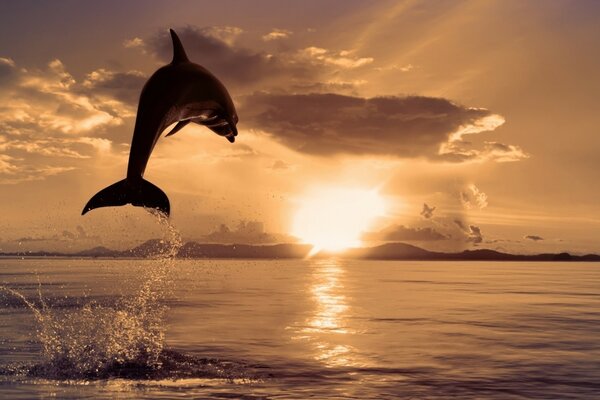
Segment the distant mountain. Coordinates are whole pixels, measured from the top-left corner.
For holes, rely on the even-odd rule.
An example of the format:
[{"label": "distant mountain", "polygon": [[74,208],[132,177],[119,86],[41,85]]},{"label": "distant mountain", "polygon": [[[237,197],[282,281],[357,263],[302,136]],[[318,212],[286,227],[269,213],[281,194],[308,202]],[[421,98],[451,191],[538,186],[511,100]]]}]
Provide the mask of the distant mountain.
[{"label": "distant mountain", "polygon": [[259,258],[266,259],[289,258],[304,258],[310,251],[312,246],[308,245],[292,244],[260,245],[262,246],[250,245],[233,245],[211,244],[201,244],[194,242],[187,242],[179,251],[178,256],[186,258]]},{"label": "distant mountain", "polygon": [[114,257],[115,251],[107,248],[105,247],[100,246],[90,249],[78,252],[73,254],[73,256],[88,257]]},{"label": "distant mountain", "polygon": [[360,248],[350,249],[347,253],[348,257],[360,259],[371,259],[390,260],[399,259],[409,260],[424,259],[422,260],[430,259],[441,253],[431,252],[415,246],[403,243],[387,243],[379,246],[368,248]]},{"label": "distant mountain", "polygon": [[[533,255],[524,255],[504,253],[489,249],[466,250],[461,252],[455,253],[432,252],[415,246],[403,243],[387,243],[376,247],[350,249],[342,253],[336,254],[321,251],[313,257],[320,258],[334,256],[355,259],[388,260],[412,260],[499,261],[600,261],[600,255],[592,254],[581,256],[572,255],[568,253],[549,253]],[[178,250],[177,257],[184,258],[204,258],[221,259],[226,258],[249,259],[301,259],[306,257],[313,246],[300,244],[253,245],[225,244],[203,244],[195,242],[187,242]],[[118,258],[128,257],[139,258],[149,258],[158,257],[169,252],[171,243],[153,238],[131,249],[123,251],[113,250],[103,247],[98,247],[74,253],[44,252],[46,251],[28,252],[0,253],[4,257],[87,257]]]}]

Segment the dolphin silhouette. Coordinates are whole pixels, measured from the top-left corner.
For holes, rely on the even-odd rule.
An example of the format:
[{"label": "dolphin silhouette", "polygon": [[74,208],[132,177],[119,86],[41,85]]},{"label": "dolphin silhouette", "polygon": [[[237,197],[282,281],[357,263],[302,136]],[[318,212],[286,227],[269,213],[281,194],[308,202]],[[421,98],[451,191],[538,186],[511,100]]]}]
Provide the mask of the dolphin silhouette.
[{"label": "dolphin silhouette", "polygon": [[144,173],[150,156],[156,143],[164,130],[170,125],[177,122],[176,126],[165,136],[171,136],[191,122],[206,126],[218,135],[223,136],[233,143],[237,134],[238,117],[232,100],[225,86],[212,74],[200,65],[190,62],[176,33],[171,28],[170,32],[173,44],[173,59],[171,63],[158,69],[148,80],[142,90],[139,101],[134,131],[130,151],[126,178],[102,190],[91,198],[82,211],[82,215],[95,208],[130,204],[156,210],[168,216],[170,212],[169,199],[162,190],[143,178]]}]

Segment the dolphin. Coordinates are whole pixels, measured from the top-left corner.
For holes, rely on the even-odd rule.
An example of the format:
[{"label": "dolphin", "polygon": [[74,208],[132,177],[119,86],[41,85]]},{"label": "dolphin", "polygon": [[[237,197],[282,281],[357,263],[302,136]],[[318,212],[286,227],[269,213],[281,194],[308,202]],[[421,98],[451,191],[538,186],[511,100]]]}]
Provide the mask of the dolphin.
[{"label": "dolphin", "polygon": [[203,67],[190,61],[177,34],[171,28],[170,33],[173,45],[173,58],[171,63],[160,68],[150,77],[141,91],[130,152],[126,178],[105,188],[93,196],[83,209],[82,215],[96,208],[130,204],[156,210],[169,217],[170,209],[169,199],[161,189],[143,178],[148,161],[154,147],[162,133],[167,127],[176,122],[175,127],[165,136],[171,136],[190,123],[203,125],[233,143],[237,134],[238,117],[232,100],[226,88],[216,77]]}]

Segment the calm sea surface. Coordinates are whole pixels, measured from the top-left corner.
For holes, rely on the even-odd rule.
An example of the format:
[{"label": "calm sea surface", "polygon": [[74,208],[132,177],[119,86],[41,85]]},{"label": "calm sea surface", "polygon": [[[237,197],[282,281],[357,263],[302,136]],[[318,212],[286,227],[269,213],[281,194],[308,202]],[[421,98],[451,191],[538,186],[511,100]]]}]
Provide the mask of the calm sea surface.
[{"label": "calm sea surface", "polygon": [[[178,260],[165,264],[155,260],[5,260],[0,260],[0,390],[0,398],[162,398],[327,399],[331,398],[384,399],[476,398],[481,399],[600,399],[600,263],[422,262],[323,260],[250,261],[242,260]],[[136,377],[136,362],[126,358],[154,359],[153,367]],[[123,363],[118,367],[105,367],[115,353]]]}]

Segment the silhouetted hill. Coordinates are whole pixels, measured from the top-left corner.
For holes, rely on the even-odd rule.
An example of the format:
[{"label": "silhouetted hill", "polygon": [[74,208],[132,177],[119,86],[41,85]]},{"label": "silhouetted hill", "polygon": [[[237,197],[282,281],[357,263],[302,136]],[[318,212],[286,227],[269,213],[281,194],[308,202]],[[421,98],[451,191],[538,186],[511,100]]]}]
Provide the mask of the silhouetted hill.
[{"label": "silhouetted hill", "polygon": [[[466,250],[461,252],[455,253],[432,252],[415,246],[403,243],[387,243],[376,247],[350,249],[342,253],[334,254],[323,251],[313,256],[318,258],[327,257],[334,255],[343,258],[381,260],[415,260],[496,261],[600,261],[600,255],[590,254],[578,256],[567,253],[549,253],[533,255],[524,255],[504,253],[489,249]],[[235,244],[203,244],[191,241],[186,243],[179,249],[177,257],[186,258],[209,258],[218,259],[228,258],[251,259],[301,259],[306,257],[312,249],[311,245],[294,244],[257,245]],[[158,239],[153,239],[145,242],[131,249],[123,251],[113,250],[103,247],[97,247],[75,253],[64,253],[40,251],[36,252],[26,252],[0,253],[3,257],[92,257],[117,258],[128,257],[141,258],[156,257],[167,253],[172,244]]]},{"label": "silhouetted hill", "polygon": [[407,260],[426,259],[430,259],[440,253],[431,252],[415,246],[403,243],[387,243],[379,246],[367,248],[357,248],[348,250],[345,254],[350,258],[365,259],[403,259]]},{"label": "silhouetted hill", "polygon": [[114,255],[115,251],[102,246],[98,246],[91,249],[81,251],[73,254],[74,256],[89,257],[114,257]]},{"label": "silhouetted hill", "polygon": [[257,245],[233,245],[211,244],[201,244],[194,242],[188,242],[179,251],[178,256],[186,258],[264,258],[304,258],[311,250],[311,245],[287,244],[265,245],[255,246]]}]

